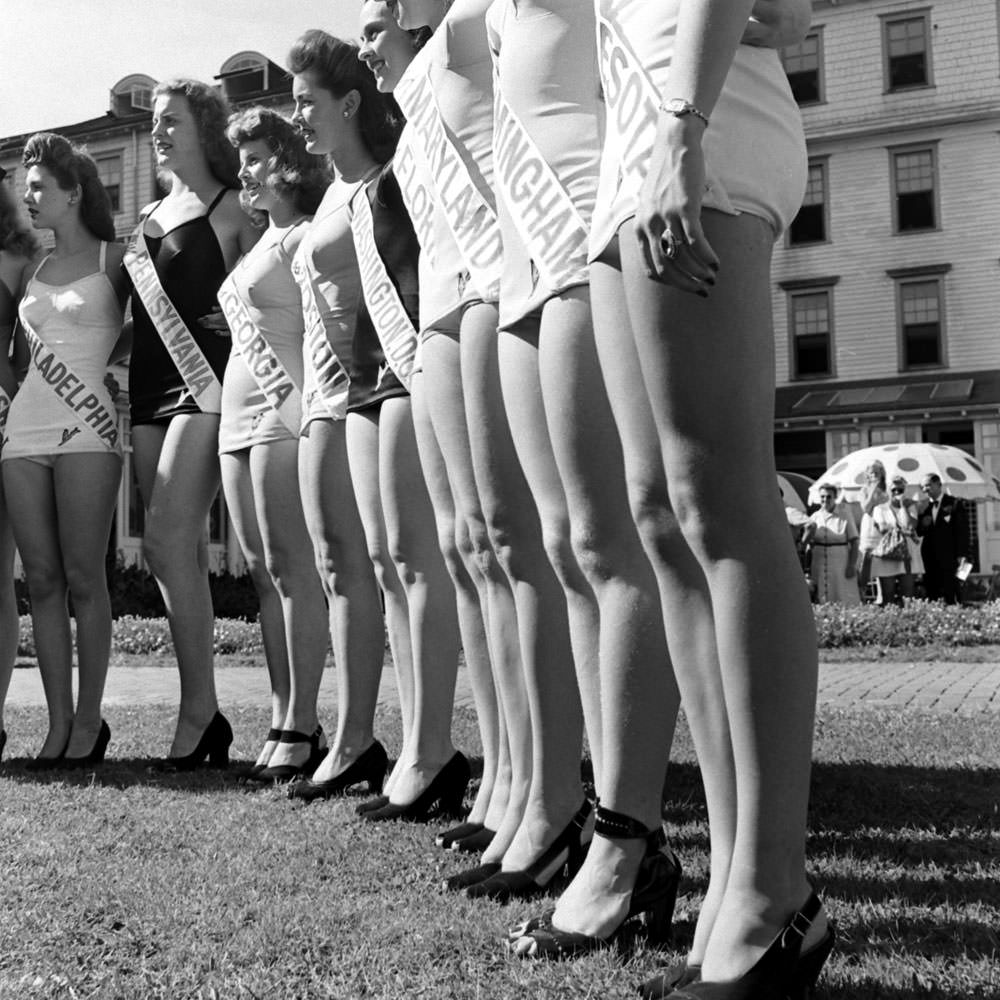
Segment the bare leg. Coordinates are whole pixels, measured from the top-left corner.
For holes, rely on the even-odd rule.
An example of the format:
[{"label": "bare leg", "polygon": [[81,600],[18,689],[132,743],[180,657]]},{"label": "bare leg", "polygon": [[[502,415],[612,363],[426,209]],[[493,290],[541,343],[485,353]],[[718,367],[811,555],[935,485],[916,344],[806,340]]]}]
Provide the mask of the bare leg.
[{"label": "bare leg", "polygon": [[122,469],[121,458],[112,454],[73,454],[59,457],[53,470],[62,563],[75,614],[78,670],[78,697],[67,757],[84,757],[94,749],[101,725],[101,709],[111,649],[111,610],[105,570],[105,558]]},{"label": "bare leg", "polygon": [[[250,452],[250,469],[260,532],[263,542],[267,569],[279,597],[290,679],[289,705],[281,728],[311,735],[319,726],[317,704],[328,642],[323,591],[310,559],[311,543],[303,514],[296,473],[298,441],[289,439],[255,447]],[[280,744],[270,761],[270,765],[301,764],[294,756],[296,744]]]},{"label": "bare leg", "polygon": [[[403,748],[408,747],[412,739],[415,711],[415,689],[413,673],[413,654],[406,593],[396,568],[385,523],[380,482],[381,464],[379,427],[382,407],[349,414],[346,422],[350,473],[370,558],[383,594],[386,630],[395,667],[401,714]],[[386,782],[384,793],[392,796],[398,774],[405,768],[401,752]]]},{"label": "bare leg", "polygon": [[[703,228],[725,267],[707,301],[648,279],[634,238],[621,240],[623,273],[643,377],[659,436],[673,505],[683,534],[704,572],[712,599],[726,710],[736,770],[736,834],[726,888],[706,948],[702,972],[705,980],[732,981],[754,964],[785,920],[808,896],[804,852],[818,655],[811,615],[775,486],[772,435],[774,377],[769,274],[772,233],[763,221],[747,215],[732,219],[706,210]],[[680,660],[675,663],[684,699],[699,688]]]},{"label": "bare leg", "polygon": [[312,420],[299,444],[299,482],[305,518],[313,546],[315,560],[328,602],[329,626],[337,675],[338,729],[329,752],[314,775],[314,780],[330,780],[351,764],[374,741],[373,724],[384,657],[385,633],[379,591],[354,493],[347,456],[346,421]]},{"label": "bare leg", "polygon": [[583,721],[574,655],[582,678],[596,679],[597,612],[595,599],[571,552],[568,512],[547,429],[538,368],[537,332],[527,324],[517,332],[501,332],[498,345],[499,365],[504,402],[517,455],[539,515],[539,534],[512,534],[504,554],[505,566],[513,582],[533,731],[533,775],[525,816],[503,860],[504,870],[522,870],[528,867],[566,826],[580,806],[582,795],[580,772]]},{"label": "bare leg", "polygon": [[475,491],[465,418],[458,338],[440,333],[424,341],[422,352],[423,371],[414,377],[411,395],[414,425],[421,462],[437,524],[439,545],[455,587],[459,627],[468,675],[476,707],[483,752],[483,774],[468,820],[485,824],[494,791],[499,760],[499,714],[492,673],[484,609],[488,609],[486,582],[475,561],[467,523],[457,519],[455,495],[461,495],[462,487],[452,486],[452,480],[465,479]]},{"label": "bare leg", "polygon": [[177,726],[169,755],[176,758],[192,752],[218,709],[213,670],[214,616],[209,587],[205,524],[220,483],[218,455],[218,416],[205,414],[186,414],[173,417],[167,425],[139,425],[131,431],[136,474],[146,507],[143,553],[163,595],[180,674],[181,697]]},{"label": "bare leg", "polygon": [[[267,567],[265,547],[261,534],[251,475],[249,449],[238,452],[222,454],[220,460],[223,487],[228,511],[258,598],[262,639],[271,688],[271,729],[282,729],[290,697],[290,681],[286,638],[280,598]],[[256,763],[268,764],[277,744],[267,740]]]},{"label": "bare leg", "polygon": [[0,731],[4,731],[4,705],[15,663],[19,636],[19,621],[13,575],[15,548],[2,487],[0,483]]},{"label": "bare leg", "polygon": [[2,463],[4,488],[16,544],[21,553],[31,599],[33,627],[38,664],[49,713],[49,729],[39,755],[46,758],[56,758],[64,752],[70,737],[73,720],[72,665],[72,641],[67,601],[67,587],[59,544],[58,525],[53,469],[27,459],[12,459]]}]

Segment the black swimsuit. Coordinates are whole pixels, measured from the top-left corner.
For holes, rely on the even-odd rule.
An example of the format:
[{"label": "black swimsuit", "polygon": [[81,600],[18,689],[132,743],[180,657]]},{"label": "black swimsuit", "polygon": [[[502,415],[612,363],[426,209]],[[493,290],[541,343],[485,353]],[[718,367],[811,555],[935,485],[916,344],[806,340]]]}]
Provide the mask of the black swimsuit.
[{"label": "black swimsuit", "polygon": [[[230,339],[202,327],[198,321],[218,306],[217,293],[227,273],[223,254],[209,217],[229,189],[225,187],[215,198],[205,214],[183,222],[160,237],[145,236],[147,247],[163,288],[221,383],[230,353]],[[202,412],[188,389],[138,295],[132,291],[131,302],[134,330],[129,376],[130,415],[132,425],[165,422],[177,414]]]}]

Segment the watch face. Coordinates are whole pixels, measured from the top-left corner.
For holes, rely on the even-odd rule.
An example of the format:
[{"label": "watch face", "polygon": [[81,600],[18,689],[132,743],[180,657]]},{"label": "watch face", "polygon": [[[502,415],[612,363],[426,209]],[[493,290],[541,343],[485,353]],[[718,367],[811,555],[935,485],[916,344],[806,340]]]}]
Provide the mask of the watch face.
[{"label": "watch face", "polygon": [[690,113],[691,109],[687,102],[681,98],[672,98],[662,104],[665,111],[675,115],[678,115]]}]

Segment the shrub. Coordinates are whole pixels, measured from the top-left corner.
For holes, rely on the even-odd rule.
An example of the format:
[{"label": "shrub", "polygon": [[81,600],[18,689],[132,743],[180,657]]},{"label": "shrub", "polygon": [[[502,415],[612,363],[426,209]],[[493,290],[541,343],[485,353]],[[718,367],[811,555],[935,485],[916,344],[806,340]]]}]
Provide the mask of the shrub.
[{"label": "shrub", "polygon": [[939,644],[959,646],[972,646],[1000,644],[1000,602],[992,602],[970,607],[952,606],[915,599],[902,608],[867,605],[848,607],[832,604],[814,606],[819,648],[879,646],[884,647],[925,646]]}]

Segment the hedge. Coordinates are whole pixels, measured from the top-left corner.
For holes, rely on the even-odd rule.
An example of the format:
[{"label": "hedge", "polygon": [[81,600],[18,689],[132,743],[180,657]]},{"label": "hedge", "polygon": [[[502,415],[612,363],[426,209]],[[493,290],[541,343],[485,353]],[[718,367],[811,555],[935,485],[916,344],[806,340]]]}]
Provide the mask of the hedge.
[{"label": "hedge", "polygon": [[[865,647],[917,647],[933,645],[973,646],[1000,645],[1000,601],[970,607],[950,606],[922,601],[912,601],[903,608],[892,607],[825,605],[814,605],[818,646],[822,648]],[[166,619],[126,615],[115,620],[113,630],[113,648],[115,652],[140,655],[172,653],[172,645]],[[256,622],[218,616],[215,621],[215,653],[257,654],[263,651],[259,626]],[[20,655],[35,655],[30,616],[23,616],[20,621]]]}]

